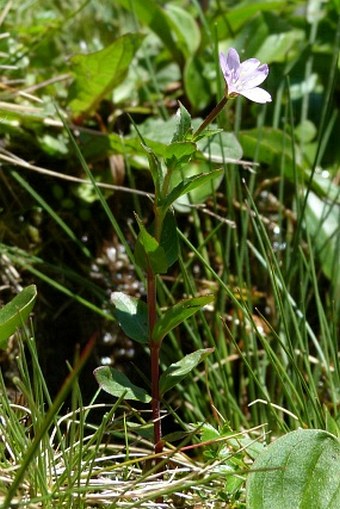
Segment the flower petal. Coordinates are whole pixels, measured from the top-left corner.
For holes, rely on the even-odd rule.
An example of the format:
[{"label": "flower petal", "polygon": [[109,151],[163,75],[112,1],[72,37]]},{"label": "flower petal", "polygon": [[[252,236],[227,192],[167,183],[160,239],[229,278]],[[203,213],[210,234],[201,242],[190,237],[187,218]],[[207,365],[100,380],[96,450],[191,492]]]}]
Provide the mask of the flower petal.
[{"label": "flower petal", "polygon": [[219,56],[219,60],[221,69],[226,80],[229,75],[229,70],[227,62],[227,56],[223,53],[221,52]]},{"label": "flower petal", "polygon": [[267,64],[263,64],[259,66],[255,69],[250,72],[246,73],[244,71],[241,63],[241,67],[240,80],[241,84],[245,89],[249,89],[257,86],[263,82],[267,78],[269,71]]},{"label": "flower petal", "polygon": [[232,72],[235,76],[238,76],[239,71],[240,67],[240,58],[238,53],[234,48],[230,48],[227,54],[226,58],[226,62],[228,70],[228,74],[232,74]]},{"label": "flower petal", "polygon": [[245,90],[239,90],[239,94],[242,95],[248,99],[258,103],[262,103],[271,102],[272,100],[271,95],[265,90],[259,87],[249,89]]},{"label": "flower petal", "polygon": [[255,70],[260,67],[261,64],[259,60],[255,58],[249,58],[240,64],[242,74],[243,73],[251,73]]}]

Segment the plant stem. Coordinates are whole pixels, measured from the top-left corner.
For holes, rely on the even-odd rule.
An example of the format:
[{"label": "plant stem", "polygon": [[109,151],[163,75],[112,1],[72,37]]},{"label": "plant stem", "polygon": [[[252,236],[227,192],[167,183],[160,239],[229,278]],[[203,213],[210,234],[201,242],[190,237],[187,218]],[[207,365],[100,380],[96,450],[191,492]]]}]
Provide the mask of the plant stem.
[{"label": "plant stem", "polygon": [[154,430],[154,447],[155,453],[160,453],[163,449],[162,435],[160,415],[160,404],[159,381],[159,353],[160,349],[158,343],[152,343],[151,348],[151,366],[152,376],[151,374],[152,382],[152,414]]},{"label": "plant stem", "polygon": [[195,132],[194,132],[193,136],[194,140],[200,133],[204,131],[204,130],[216,117],[221,111],[226,104],[228,99],[226,95],[224,95],[222,99],[220,101],[208,115]]},{"label": "plant stem", "polygon": [[160,414],[160,403],[159,380],[159,361],[160,343],[152,340],[153,331],[156,321],[156,279],[154,274],[150,269],[147,274],[147,293],[148,309],[149,331],[149,343],[151,359],[151,384],[152,406],[152,416],[154,431],[154,447],[155,453],[162,452],[163,447]]}]

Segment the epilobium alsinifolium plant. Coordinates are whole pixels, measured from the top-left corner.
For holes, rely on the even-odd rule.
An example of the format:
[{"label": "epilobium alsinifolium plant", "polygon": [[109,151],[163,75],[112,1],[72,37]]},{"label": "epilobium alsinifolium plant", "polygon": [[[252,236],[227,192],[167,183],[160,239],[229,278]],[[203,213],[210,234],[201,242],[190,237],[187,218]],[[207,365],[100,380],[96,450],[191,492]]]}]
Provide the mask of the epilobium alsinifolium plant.
[{"label": "epilobium alsinifolium plant", "polygon": [[196,142],[204,137],[213,134],[205,129],[215,118],[225,105],[227,99],[242,95],[256,102],[263,103],[271,100],[269,93],[257,87],[268,76],[268,66],[260,63],[257,59],[249,59],[242,63],[235,49],[230,49],[227,56],[221,54],[220,63],[227,87],[224,97],[206,118],[194,133],[192,126],[191,117],[182,104],[177,111],[178,122],[176,129],[162,157],[157,156],[140,135],[140,139],[149,163],[149,168],[154,186],[153,213],[153,222],[147,228],[136,214],[136,219],[139,229],[134,252],[136,263],[146,274],[147,302],[116,291],[112,296],[115,309],[115,315],[123,330],[129,338],[149,346],[151,358],[151,396],[144,390],[132,384],[125,375],[111,367],[103,366],[95,370],[96,378],[102,389],[115,396],[145,402],[151,402],[155,453],[161,453],[163,448],[160,412],[161,400],[166,392],[177,384],[210,353],[212,349],[202,349],[194,352],[168,367],[160,376],[159,358],[162,342],[166,335],[188,318],[214,300],[214,296],[210,294],[182,300],[159,315],[157,311],[157,276],[166,273],[178,258],[178,237],[174,212],[172,206],[177,199],[199,186],[208,183],[222,174],[222,170],[217,170],[177,180],[172,178],[176,172],[182,172],[197,150]]}]

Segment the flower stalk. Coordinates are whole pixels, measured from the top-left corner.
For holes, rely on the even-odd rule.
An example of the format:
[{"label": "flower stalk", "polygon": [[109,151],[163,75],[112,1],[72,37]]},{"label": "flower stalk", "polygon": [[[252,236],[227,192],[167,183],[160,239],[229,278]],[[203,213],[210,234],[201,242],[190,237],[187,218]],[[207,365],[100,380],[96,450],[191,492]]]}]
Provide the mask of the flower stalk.
[{"label": "flower stalk", "polygon": [[163,447],[160,414],[160,402],[159,379],[159,360],[160,344],[152,339],[153,332],[157,317],[156,304],[156,299],[157,295],[156,290],[156,276],[150,269],[147,274],[147,298],[148,310],[149,332],[149,343],[151,362],[151,386],[152,408],[152,417],[154,432],[154,451],[156,454],[162,452]]},{"label": "flower stalk", "polygon": [[194,139],[198,137],[199,134],[203,132],[206,128],[217,116],[222,110],[226,104],[228,99],[226,95],[225,95],[208,115],[198,128],[194,133],[193,135]]}]

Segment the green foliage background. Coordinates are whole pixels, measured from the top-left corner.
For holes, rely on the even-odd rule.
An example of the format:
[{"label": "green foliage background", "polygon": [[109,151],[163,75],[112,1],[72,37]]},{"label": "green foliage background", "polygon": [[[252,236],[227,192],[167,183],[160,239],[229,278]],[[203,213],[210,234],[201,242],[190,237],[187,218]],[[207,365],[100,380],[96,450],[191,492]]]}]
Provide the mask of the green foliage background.
[{"label": "green foliage background", "polygon": [[149,196],[153,191],[147,155],[140,141],[140,135],[157,156],[172,160],[167,147],[176,131],[178,106],[184,104],[196,128],[223,95],[224,85],[218,63],[218,53],[235,46],[243,60],[254,56],[269,64],[270,74],[264,85],[274,100],[264,107],[239,98],[229,103],[212,127],[212,135],[180,153],[192,161],[174,178],[183,183],[189,176],[216,171],[216,177],[177,201],[175,208],[180,238],[180,260],[160,282],[159,308],[168,308],[184,297],[216,293],[216,303],[170,333],[163,350],[163,368],[196,349],[214,348],[214,352],[192,371],[191,376],[171,390],[163,402],[172,416],[169,432],[185,428],[189,423],[206,422],[222,437],[226,431],[246,429],[265,423],[276,434],[304,427],[327,429],[335,433],[339,425],[339,393],[340,379],[338,340],[340,291],[339,260],[339,62],[340,30],[339,1],[278,1],[118,0],[114,1],[0,0],[0,238],[1,300],[4,305],[23,287],[33,283],[38,287],[38,302],[34,319],[39,352],[51,392],[55,393],[68,372],[65,361],[73,358],[76,343],[85,344],[95,329],[105,341],[97,343],[83,390],[84,400],[90,400],[96,388],[92,369],[105,360],[147,385],[140,371],[148,359],[145,346],[134,346],[119,332],[110,294],[123,291],[133,297],[145,297],[145,282],[132,254],[137,234],[134,212],[147,223],[151,212]]}]

